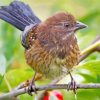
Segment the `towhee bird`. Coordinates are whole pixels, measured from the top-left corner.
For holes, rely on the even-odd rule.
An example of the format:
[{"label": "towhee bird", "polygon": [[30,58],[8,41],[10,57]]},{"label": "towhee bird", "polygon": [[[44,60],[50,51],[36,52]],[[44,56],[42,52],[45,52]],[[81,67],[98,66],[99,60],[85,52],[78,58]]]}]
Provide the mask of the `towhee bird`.
[{"label": "towhee bird", "polygon": [[[11,24],[23,32],[21,36],[21,42],[25,49],[25,56],[27,64],[31,66],[31,67],[36,73],[40,73],[43,76],[49,79],[56,79],[60,77],[64,76],[69,73],[71,76],[70,71],[74,66],[78,64],[78,62],[80,54],[80,50],[77,41],[77,39],[75,35],[76,31],[82,29],[86,27],[86,25],[76,20],[73,15],[67,12],[61,12],[57,13],[50,17],[45,20],[46,21],[41,22],[41,21],[32,11],[30,7],[22,2],[18,1],[14,1],[8,6],[1,6],[0,11],[0,18],[5,21]],[[73,80],[72,76],[71,77]]]}]

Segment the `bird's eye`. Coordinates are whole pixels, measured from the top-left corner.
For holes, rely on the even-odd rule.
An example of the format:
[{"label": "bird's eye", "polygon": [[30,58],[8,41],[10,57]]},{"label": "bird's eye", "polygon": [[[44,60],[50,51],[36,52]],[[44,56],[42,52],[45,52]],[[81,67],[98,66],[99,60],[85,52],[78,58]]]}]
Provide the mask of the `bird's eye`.
[{"label": "bird's eye", "polygon": [[64,23],[65,28],[66,27],[69,27],[69,24],[68,23]]}]

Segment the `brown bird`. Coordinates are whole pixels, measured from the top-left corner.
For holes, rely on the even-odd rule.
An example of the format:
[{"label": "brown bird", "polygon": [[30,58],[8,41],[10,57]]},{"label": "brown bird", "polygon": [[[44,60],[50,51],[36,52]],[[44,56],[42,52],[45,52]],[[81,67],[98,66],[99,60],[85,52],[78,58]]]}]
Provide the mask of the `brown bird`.
[{"label": "brown bird", "polygon": [[[38,73],[47,78],[52,80],[57,78],[62,77],[69,73],[71,73],[70,72],[74,66],[78,64],[78,62],[80,54],[79,45],[78,47],[77,40],[75,34],[77,30],[81,29],[86,27],[86,25],[80,22],[76,21],[76,20],[73,15],[67,12],[61,12],[57,13],[50,17],[45,20],[46,21],[41,22],[39,18],[35,16],[35,15],[31,10],[29,6],[19,1],[14,1],[8,6],[2,6],[0,10],[0,18],[6,21],[16,27],[22,31],[23,31],[21,38],[22,44],[24,46],[25,50],[25,56],[27,64],[37,73]],[[73,79],[71,75],[72,81]],[[76,84],[71,84],[74,85]]]}]

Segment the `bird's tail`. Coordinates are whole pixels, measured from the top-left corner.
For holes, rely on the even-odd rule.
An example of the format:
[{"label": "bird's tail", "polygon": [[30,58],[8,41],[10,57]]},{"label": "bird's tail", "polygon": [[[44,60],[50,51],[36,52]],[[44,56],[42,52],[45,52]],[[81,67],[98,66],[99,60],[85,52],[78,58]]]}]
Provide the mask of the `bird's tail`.
[{"label": "bird's tail", "polygon": [[22,31],[26,28],[25,27],[31,24],[35,24],[36,23],[37,24],[41,22],[39,18],[35,16],[35,15],[32,11],[30,7],[22,2],[18,1],[16,1],[12,2],[9,6],[1,6],[0,9],[0,19],[1,19],[11,24],[17,28]]}]

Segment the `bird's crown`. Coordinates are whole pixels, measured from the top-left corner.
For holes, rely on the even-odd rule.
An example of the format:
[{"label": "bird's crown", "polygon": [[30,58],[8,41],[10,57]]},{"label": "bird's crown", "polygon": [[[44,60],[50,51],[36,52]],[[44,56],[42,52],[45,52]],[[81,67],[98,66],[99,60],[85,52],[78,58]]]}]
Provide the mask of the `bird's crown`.
[{"label": "bird's crown", "polygon": [[71,14],[67,12],[59,12],[50,17],[45,21],[47,24],[53,24],[51,25],[59,23],[60,22],[68,22],[72,24],[75,24],[76,22],[76,21],[75,17]]}]

